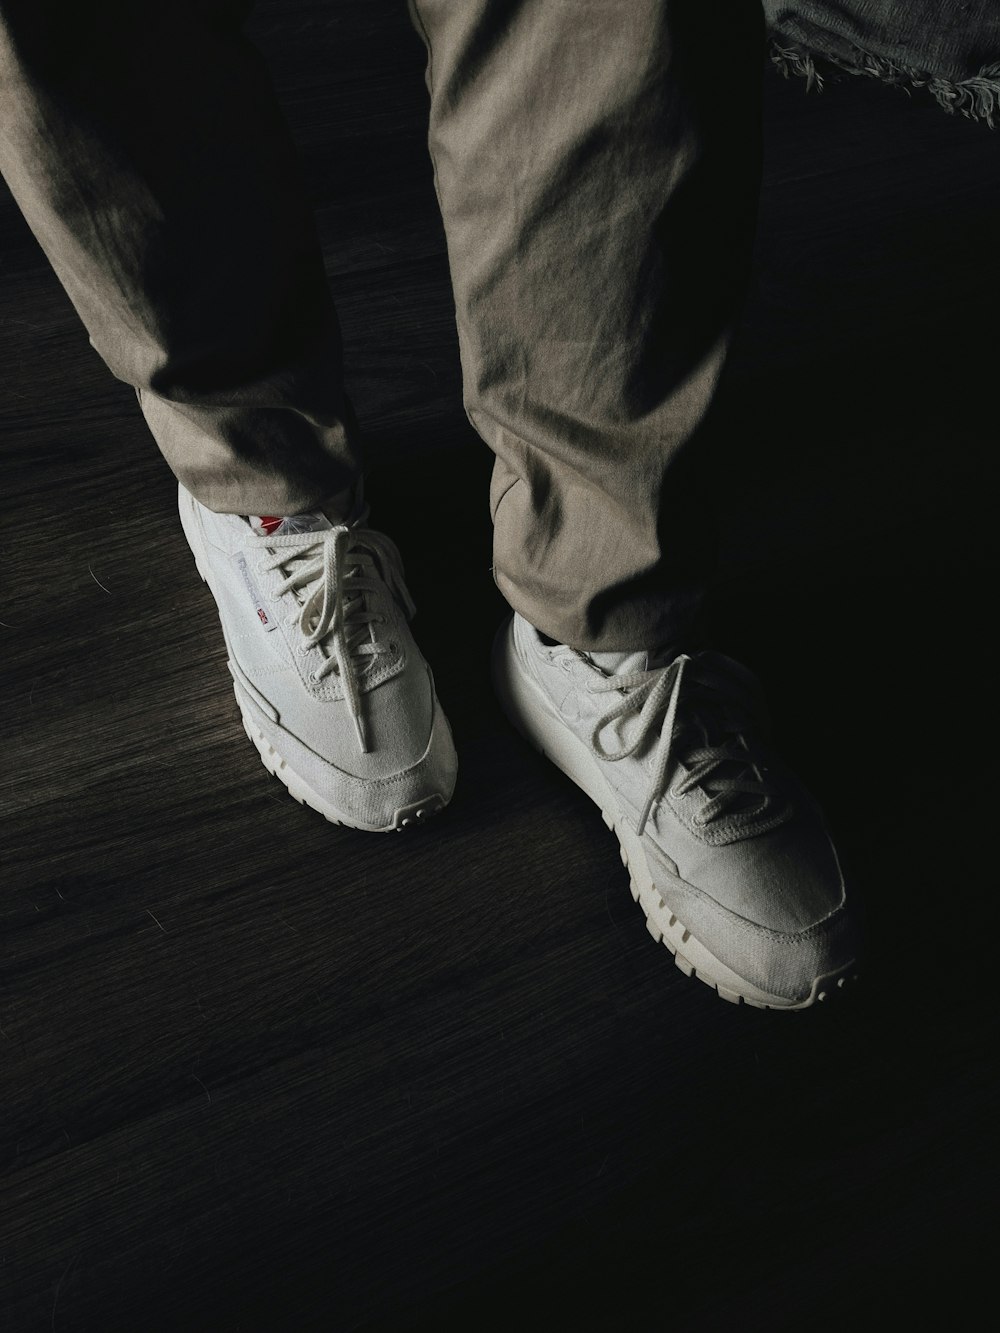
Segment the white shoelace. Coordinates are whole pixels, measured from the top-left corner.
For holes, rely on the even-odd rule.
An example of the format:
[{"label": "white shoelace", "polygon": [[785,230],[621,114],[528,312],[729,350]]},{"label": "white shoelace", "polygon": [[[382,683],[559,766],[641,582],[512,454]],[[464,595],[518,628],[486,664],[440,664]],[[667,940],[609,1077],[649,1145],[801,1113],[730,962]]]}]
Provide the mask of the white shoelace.
[{"label": "white shoelace", "polygon": [[[641,836],[654,806],[664,793],[679,734],[678,716],[683,684],[687,678],[711,689],[712,679],[695,658],[681,654],[664,667],[615,675],[587,686],[592,693],[623,692],[623,697],[595,722],[589,744],[595,756],[614,763],[632,755],[646,742],[656,726],[658,716],[663,712],[648,794],[636,831]],[[672,789],[678,797],[699,785],[710,797],[694,822],[703,825],[722,814],[738,792],[760,798],[754,815],[762,813],[774,791],[765,780],[762,768],[753,760],[742,734],[733,724],[725,724],[724,730],[736,739],[734,744],[712,744],[701,720],[697,720],[703,742],[685,750],[683,761],[688,773]],[[638,716],[633,740],[612,751],[601,743],[601,732],[613,722],[635,712]],[[738,777],[726,775],[717,770],[730,763],[736,763],[745,775]]]},{"label": "white shoelace", "polygon": [[393,646],[380,643],[372,627],[386,622],[387,616],[369,608],[366,594],[385,594],[386,588],[398,598],[410,618],[415,609],[404,583],[397,550],[388,537],[359,525],[337,525],[327,530],[288,534],[262,539],[262,543],[273,555],[265,570],[282,570],[286,576],[276,591],[280,596],[292,591],[299,598],[298,628],[304,637],[302,649],[321,648],[328,656],[312,676],[317,682],[333,672],[340,680],[362,752],[368,752],[368,737],[363,713],[360,679],[377,657],[391,653]]}]

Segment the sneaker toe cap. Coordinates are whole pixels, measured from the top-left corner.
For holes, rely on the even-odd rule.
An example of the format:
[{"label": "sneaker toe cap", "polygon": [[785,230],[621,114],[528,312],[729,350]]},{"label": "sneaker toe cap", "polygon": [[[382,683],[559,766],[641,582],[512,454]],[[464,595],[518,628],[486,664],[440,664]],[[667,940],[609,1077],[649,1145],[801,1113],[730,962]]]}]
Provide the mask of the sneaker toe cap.
[{"label": "sneaker toe cap", "polygon": [[756,838],[691,857],[687,865],[678,865],[679,876],[667,875],[660,881],[664,901],[703,946],[760,991],[788,1003],[805,1001],[814,993],[819,979],[849,967],[857,955],[858,943],[840,864],[831,841],[818,817],[793,821]]}]

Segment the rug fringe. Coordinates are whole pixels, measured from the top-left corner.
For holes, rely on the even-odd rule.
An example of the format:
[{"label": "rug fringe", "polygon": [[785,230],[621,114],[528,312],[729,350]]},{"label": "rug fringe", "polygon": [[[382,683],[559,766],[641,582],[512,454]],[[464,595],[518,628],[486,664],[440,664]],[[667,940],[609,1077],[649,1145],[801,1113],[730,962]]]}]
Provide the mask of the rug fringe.
[{"label": "rug fringe", "polygon": [[807,90],[822,91],[825,83],[824,66],[852,75],[877,78],[904,89],[926,89],[946,112],[983,122],[991,129],[995,129],[1000,118],[1000,61],[984,66],[977,74],[961,80],[953,80],[892,61],[856,47],[850,60],[829,55],[817,56],[806,47],[773,36],[770,45],[770,60],[784,77],[798,76],[804,79]]}]

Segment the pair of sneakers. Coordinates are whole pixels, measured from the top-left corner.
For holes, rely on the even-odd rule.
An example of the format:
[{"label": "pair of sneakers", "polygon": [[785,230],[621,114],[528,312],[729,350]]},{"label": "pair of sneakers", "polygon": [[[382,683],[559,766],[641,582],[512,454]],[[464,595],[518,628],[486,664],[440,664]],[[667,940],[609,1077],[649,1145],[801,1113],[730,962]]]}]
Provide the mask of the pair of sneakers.
[{"label": "pair of sneakers", "polygon": [[[837,856],[816,803],[765,745],[758,685],[746,670],[720,654],[584,653],[548,640],[516,613],[498,632],[493,653],[493,684],[513,725],[590,796],[615,834],[650,933],[670,949],[682,970],[707,982],[726,1000],[780,1009],[802,1009],[843,987],[855,972],[855,938]],[[376,832],[404,829],[443,809],[454,791],[458,757],[429,669],[409,629],[413,611],[396,546],[366,525],[367,513],[350,523],[334,522],[320,511],[291,517],[242,517],[211,512],[180,488],[180,518],[201,575],[216,599],[243,726],[266,766],[296,798],[336,823]]]}]

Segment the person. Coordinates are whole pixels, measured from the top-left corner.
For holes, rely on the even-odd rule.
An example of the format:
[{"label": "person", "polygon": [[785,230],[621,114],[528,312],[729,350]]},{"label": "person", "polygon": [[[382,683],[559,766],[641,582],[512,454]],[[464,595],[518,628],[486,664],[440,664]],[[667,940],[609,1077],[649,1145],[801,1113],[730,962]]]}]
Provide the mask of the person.
[{"label": "person", "polygon": [[[749,268],[759,175],[761,7],[746,0],[587,0],[411,0],[410,13],[427,47],[431,159],[447,237],[468,418],[496,455],[490,498],[497,584],[513,611],[494,644],[494,684],[515,725],[590,796],[615,834],[651,933],[726,1000],[783,1009],[802,1009],[834,992],[856,973],[857,935],[836,852],[816,804],[767,746],[756,681],[721,654],[690,650],[690,627],[710,562],[709,540],[686,506],[680,464],[716,393]],[[218,607],[243,726],[265,764],[298,800],[351,828],[383,832],[418,823],[448,804],[458,769],[451,731],[409,624],[411,608],[397,547],[371,525],[362,490],[360,431],[343,383],[338,327],[293,150],[257,51],[242,33],[249,6],[232,0],[182,0],[154,7],[128,0],[2,0],[0,168],[110,371],[135,387],[144,418],[178,481],[181,525]]]}]

